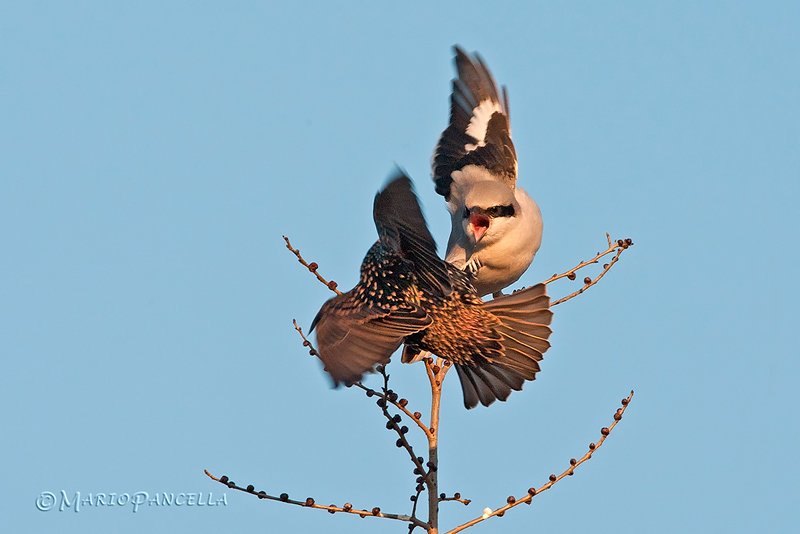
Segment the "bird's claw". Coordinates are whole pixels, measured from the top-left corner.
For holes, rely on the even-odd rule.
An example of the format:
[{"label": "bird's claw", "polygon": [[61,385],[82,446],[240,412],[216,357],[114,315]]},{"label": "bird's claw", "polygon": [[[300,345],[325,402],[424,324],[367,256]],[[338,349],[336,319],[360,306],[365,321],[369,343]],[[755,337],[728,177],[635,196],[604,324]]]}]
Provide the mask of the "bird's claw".
[{"label": "bird's claw", "polygon": [[463,270],[468,272],[474,276],[477,276],[478,272],[482,265],[478,258],[473,258],[466,263]]}]

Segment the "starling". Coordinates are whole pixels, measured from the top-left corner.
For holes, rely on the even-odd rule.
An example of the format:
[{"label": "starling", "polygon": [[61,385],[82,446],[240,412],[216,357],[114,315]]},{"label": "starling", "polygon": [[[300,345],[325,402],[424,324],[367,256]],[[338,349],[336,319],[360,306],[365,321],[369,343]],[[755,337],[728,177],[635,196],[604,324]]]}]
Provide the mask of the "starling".
[{"label": "starling", "polygon": [[455,46],[457,76],[452,83],[450,123],[441,135],[433,156],[433,178],[437,192],[446,199],[451,216],[452,227],[445,259],[455,266],[472,271],[476,276],[473,282],[479,296],[491,293],[498,297],[504,288],[517,281],[530,265],[541,244],[543,225],[540,211],[534,200],[521,188],[517,186],[517,155],[511,138],[508,96],[504,86],[501,99],[495,80],[478,54],[470,55]]},{"label": "starling", "polygon": [[313,321],[311,329],[316,329],[319,356],[335,384],[352,385],[379,364],[387,364],[392,354],[404,343],[403,361],[411,361],[422,351],[428,351],[452,362],[456,368],[462,385],[465,406],[469,409],[480,403],[488,407],[495,399],[506,400],[512,390],[520,390],[525,380],[534,380],[543,353],[549,348],[551,313],[545,286],[541,284],[484,303],[472,284],[473,275],[438,258],[435,242],[429,231],[409,178],[399,171],[375,198],[373,214],[379,239],[369,250],[361,266],[360,280],[353,289],[326,302]]}]

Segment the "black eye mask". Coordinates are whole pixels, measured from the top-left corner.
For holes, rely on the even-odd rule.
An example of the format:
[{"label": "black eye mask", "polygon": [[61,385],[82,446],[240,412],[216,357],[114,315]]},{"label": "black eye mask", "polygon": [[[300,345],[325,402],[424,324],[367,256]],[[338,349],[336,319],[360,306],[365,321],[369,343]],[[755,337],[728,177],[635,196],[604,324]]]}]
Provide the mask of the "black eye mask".
[{"label": "black eye mask", "polygon": [[465,207],[463,214],[463,218],[469,218],[471,213],[475,213],[485,215],[491,218],[504,217],[511,217],[515,215],[515,210],[513,205],[509,205],[505,206],[494,206],[485,209],[476,207],[469,210]]}]

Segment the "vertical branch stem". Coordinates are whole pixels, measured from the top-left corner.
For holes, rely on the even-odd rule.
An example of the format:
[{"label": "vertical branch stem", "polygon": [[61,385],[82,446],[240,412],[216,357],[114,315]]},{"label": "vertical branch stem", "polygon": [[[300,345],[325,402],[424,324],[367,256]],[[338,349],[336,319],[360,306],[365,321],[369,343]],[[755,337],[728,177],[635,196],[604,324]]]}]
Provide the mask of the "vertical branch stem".
[{"label": "vertical branch stem", "polygon": [[[438,439],[439,413],[441,394],[441,382],[432,382],[432,395],[431,418],[430,425],[431,433],[428,438],[429,444],[429,462],[433,465],[438,465]],[[430,468],[428,480],[429,510],[428,524],[430,525],[429,534],[438,534],[438,514],[439,508],[438,473]]]},{"label": "vertical branch stem", "polygon": [[431,416],[429,428],[430,432],[427,436],[429,445],[429,467],[427,483],[429,498],[428,534],[438,534],[439,493],[438,488],[438,447],[439,419],[442,385],[444,377],[450,367],[449,362],[437,357],[435,364],[432,359],[425,359],[426,370],[430,380],[432,393]]}]

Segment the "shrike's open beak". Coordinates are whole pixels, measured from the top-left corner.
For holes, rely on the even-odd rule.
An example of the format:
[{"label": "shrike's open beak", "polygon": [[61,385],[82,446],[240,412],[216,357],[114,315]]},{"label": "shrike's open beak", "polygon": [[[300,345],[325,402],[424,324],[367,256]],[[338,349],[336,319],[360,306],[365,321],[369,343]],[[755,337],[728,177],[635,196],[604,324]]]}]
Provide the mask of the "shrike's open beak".
[{"label": "shrike's open beak", "polygon": [[474,242],[476,243],[480,241],[490,224],[490,219],[486,215],[474,213],[469,216],[469,225],[474,235]]}]

